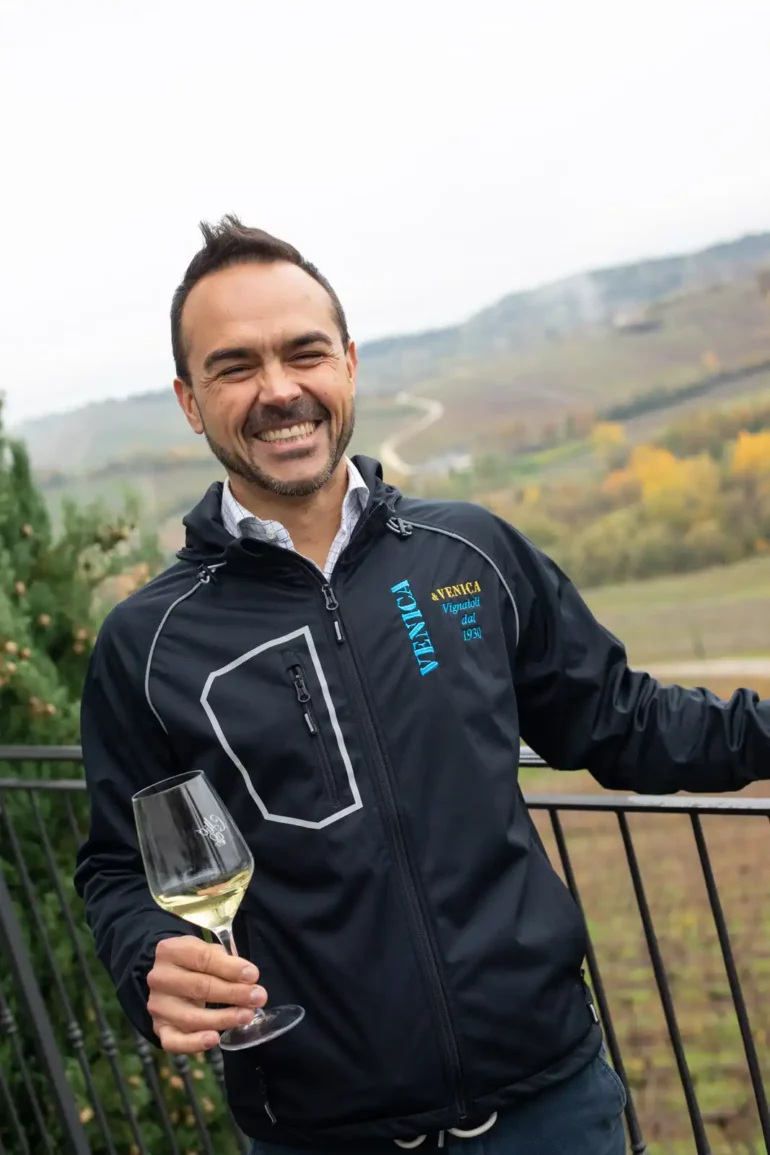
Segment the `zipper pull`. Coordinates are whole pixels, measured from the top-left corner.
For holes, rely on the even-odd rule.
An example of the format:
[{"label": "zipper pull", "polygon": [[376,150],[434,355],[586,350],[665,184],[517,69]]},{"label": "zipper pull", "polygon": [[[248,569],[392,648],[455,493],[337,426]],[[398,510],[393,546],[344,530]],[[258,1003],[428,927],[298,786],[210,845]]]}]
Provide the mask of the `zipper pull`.
[{"label": "zipper pull", "polygon": [[344,643],[345,639],[341,623],[337,614],[339,608],[339,604],[331,585],[327,583],[322,588],[326,609],[334,615],[334,628],[336,637],[338,644]]},{"label": "zipper pull", "polygon": [[332,588],[330,584],[325,584],[322,589],[327,611],[333,612],[339,609],[339,604]]},{"label": "zipper pull", "polygon": [[298,666],[294,671],[292,680],[298,701],[302,704],[309,702],[311,696],[301,670]]},{"label": "zipper pull", "polygon": [[300,667],[295,667],[292,674],[292,682],[298,701],[303,707],[308,706],[303,711],[304,719],[311,735],[314,736],[317,734],[317,728],[313,719],[310,706],[311,695]]},{"label": "zipper pull", "polygon": [[589,1010],[593,1019],[596,1024],[600,1024],[600,1020],[595,1006],[592,991],[585,977],[585,969],[581,967],[581,979],[583,983],[586,1000]]}]

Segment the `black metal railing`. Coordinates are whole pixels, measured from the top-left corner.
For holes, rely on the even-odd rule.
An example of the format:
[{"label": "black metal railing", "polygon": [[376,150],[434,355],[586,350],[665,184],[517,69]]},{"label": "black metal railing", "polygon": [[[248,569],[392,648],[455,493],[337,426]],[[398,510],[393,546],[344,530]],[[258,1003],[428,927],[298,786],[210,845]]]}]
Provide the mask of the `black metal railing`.
[{"label": "black metal railing", "polygon": [[[544,843],[590,927],[587,964],[612,1063],[628,1090],[626,1120],[632,1153],[770,1151],[770,1120],[765,1085],[770,1075],[766,1054],[770,1030],[770,897],[762,894],[770,799],[528,793],[525,799]],[[12,762],[20,777],[0,777],[0,1155],[63,1155],[241,1155],[249,1146],[226,1109],[221,1053],[171,1057],[156,1051],[130,1027],[97,960],[71,880],[74,855],[87,821],[87,803],[78,747],[0,747],[0,772]],[[543,767],[541,759],[524,748],[522,767]]]}]

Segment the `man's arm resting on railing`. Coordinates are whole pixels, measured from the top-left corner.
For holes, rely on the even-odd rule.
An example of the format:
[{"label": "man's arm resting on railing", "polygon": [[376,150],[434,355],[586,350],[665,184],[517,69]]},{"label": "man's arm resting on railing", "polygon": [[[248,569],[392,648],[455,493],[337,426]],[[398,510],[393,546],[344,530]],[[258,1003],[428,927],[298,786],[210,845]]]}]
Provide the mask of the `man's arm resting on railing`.
[{"label": "man's arm resting on railing", "polygon": [[520,628],[518,645],[512,655],[522,737],[556,769],[588,769],[605,788],[660,794],[682,790],[704,793],[735,791],[756,780],[770,778],[770,701],[763,701],[750,689],[739,690],[726,702],[706,690],[663,686],[647,674],[629,670],[624,646],[598,623],[576,590],[555,564],[518,535],[514,544],[519,580],[515,582]]}]

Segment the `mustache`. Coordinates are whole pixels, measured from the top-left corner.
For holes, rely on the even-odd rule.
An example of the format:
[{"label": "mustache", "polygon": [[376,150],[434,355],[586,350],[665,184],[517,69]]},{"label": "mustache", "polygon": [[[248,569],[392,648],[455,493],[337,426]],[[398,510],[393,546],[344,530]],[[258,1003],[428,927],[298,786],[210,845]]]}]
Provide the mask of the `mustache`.
[{"label": "mustache", "polygon": [[329,417],[329,412],[321,403],[311,397],[303,397],[286,406],[264,405],[252,410],[243,427],[244,435],[250,437],[287,424],[299,424],[310,421],[323,421]]}]

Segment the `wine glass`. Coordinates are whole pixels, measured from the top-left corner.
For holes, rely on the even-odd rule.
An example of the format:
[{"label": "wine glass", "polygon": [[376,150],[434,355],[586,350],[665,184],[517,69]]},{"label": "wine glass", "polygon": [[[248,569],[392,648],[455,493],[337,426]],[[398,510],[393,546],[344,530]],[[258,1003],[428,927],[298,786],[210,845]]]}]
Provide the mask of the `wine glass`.
[{"label": "wine glass", "polygon": [[[160,907],[214,934],[228,953],[237,957],[232,932],[232,923],[252,876],[254,864],[248,845],[222,802],[202,771],[193,771],[162,780],[138,792],[132,798],[140,848],[151,894]],[[304,1018],[305,1010],[296,1004],[256,1010],[251,1023],[229,1029],[221,1034],[219,1046],[225,1050],[239,1050],[274,1039],[296,1026]]]}]

